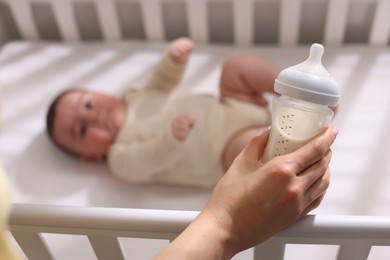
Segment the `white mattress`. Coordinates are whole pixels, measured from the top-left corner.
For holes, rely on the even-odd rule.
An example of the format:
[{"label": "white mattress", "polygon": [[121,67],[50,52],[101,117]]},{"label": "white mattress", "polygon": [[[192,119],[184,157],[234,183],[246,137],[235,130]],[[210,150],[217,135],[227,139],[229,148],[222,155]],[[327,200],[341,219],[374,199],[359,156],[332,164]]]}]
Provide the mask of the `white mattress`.
[{"label": "white mattress", "polygon": [[[127,86],[142,84],[151,68],[167,45],[161,44],[147,44],[140,42],[63,44],[45,43],[13,42],[5,45],[0,54],[0,79],[3,108],[2,125],[0,132],[0,159],[11,179],[13,186],[13,201],[17,203],[144,208],[194,210],[199,210],[204,206],[210,191],[201,189],[154,185],[135,185],[122,182],[111,176],[104,164],[87,164],[69,157],[56,149],[49,141],[45,133],[45,114],[49,103],[57,93],[73,85],[119,95]],[[331,185],[321,207],[313,212],[317,214],[378,215],[390,216],[390,139],[387,135],[390,128],[390,49],[359,46],[325,47],[323,64],[340,84],[342,89],[342,99],[339,112],[333,123],[341,129],[333,149],[333,159],[331,163]],[[235,53],[247,53],[267,58],[284,68],[302,61],[308,56],[309,47],[262,47],[242,49],[225,46],[198,46],[191,60],[182,85],[179,91],[204,91],[218,94],[217,88],[221,62],[226,57]]]}]

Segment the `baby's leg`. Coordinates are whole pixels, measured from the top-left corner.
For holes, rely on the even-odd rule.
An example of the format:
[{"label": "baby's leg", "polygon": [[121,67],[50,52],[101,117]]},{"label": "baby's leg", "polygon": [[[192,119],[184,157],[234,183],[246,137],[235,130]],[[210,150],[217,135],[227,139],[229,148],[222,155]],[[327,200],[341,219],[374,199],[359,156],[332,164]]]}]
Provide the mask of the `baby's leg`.
[{"label": "baby's leg", "polygon": [[187,38],[179,38],[171,43],[156,66],[152,75],[146,85],[147,88],[151,88],[160,89],[164,90],[169,91],[176,87],[179,83],[181,79],[184,72],[185,66],[194,47],[193,41]]},{"label": "baby's leg", "polygon": [[228,142],[225,148],[223,156],[223,160],[224,170],[226,171],[230,167],[234,160],[247,144],[253,138],[261,133],[261,127],[248,127],[250,128],[243,129],[234,135]]},{"label": "baby's leg", "polygon": [[263,95],[264,92],[268,92],[276,94],[273,89],[274,87],[274,81],[280,71],[280,68],[266,60],[246,55],[238,55],[228,59],[224,62],[220,82],[221,97],[231,97],[245,102],[249,102],[261,106],[265,106],[267,102]]}]

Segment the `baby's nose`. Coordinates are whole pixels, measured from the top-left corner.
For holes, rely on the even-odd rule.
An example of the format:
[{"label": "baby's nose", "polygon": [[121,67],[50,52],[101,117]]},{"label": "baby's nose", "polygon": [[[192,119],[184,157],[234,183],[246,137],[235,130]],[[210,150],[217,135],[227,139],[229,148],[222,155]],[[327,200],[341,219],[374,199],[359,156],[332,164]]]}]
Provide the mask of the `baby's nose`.
[{"label": "baby's nose", "polygon": [[93,125],[102,127],[104,124],[106,119],[105,114],[106,116],[106,112],[103,110],[97,110],[97,109],[95,110],[90,112],[88,116],[89,120],[89,123],[93,124]]}]

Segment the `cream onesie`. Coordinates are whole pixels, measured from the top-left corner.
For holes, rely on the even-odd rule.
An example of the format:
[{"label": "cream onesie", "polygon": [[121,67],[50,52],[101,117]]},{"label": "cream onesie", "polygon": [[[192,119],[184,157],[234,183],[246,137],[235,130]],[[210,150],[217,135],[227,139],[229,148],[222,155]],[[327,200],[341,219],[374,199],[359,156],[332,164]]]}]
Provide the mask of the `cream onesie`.
[{"label": "cream onesie", "polygon": [[[111,146],[108,153],[108,164],[112,173],[119,178],[130,182],[145,183],[153,182],[206,187],[213,187],[224,174],[222,158],[225,146],[232,136],[242,129],[252,126],[264,126],[270,123],[270,116],[267,109],[225,97],[221,101],[215,96],[190,93],[170,97],[170,92],[178,83],[184,71],[184,66],[175,64],[169,59],[168,55],[164,55],[147,85],[142,89],[136,91],[131,90],[125,95],[127,113],[125,122],[115,141]],[[180,141],[173,136],[171,125],[174,118],[181,115],[186,115],[195,118],[195,125],[186,140]]]}]

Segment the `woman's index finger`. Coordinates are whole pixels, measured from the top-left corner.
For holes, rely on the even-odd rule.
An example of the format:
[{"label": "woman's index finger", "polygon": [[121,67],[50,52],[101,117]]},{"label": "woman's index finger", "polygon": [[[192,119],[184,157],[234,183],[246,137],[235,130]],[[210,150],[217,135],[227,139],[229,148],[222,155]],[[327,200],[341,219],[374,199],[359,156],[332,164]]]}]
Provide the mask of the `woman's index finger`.
[{"label": "woman's index finger", "polygon": [[300,172],[319,160],[325,156],[330,147],[333,143],[338,133],[338,129],[334,127],[330,127],[325,130],[316,136],[311,139],[310,141],[300,148],[292,153],[290,155],[295,157],[298,164],[298,172]]}]

